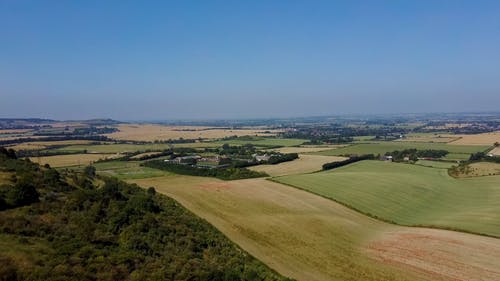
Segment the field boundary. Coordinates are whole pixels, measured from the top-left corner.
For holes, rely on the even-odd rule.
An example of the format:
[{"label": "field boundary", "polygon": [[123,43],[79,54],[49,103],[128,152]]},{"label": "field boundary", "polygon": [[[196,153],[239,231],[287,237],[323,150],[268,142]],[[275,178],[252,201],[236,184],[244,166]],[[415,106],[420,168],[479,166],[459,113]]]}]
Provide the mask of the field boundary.
[{"label": "field boundary", "polygon": [[278,177],[271,177],[265,179],[280,184],[281,184],[304,191],[308,192],[312,194],[316,195],[335,202],[357,212],[364,215],[377,220],[383,222],[399,226],[417,228],[415,227],[434,229],[441,230],[445,230],[458,232],[470,234],[487,237],[491,238],[500,239],[500,236],[497,236],[489,234],[467,230],[459,228],[438,226],[434,225],[418,224],[403,224],[371,214],[372,213],[362,211],[355,207],[351,205],[333,198],[317,193],[311,191],[291,184],[281,182],[275,179],[280,177]]}]

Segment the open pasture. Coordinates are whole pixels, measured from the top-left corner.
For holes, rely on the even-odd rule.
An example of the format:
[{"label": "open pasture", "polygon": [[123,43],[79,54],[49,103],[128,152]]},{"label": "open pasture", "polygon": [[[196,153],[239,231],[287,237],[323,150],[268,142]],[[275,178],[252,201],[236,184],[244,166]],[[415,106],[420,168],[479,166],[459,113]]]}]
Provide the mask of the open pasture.
[{"label": "open pasture", "polygon": [[421,166],[437,168],[446,169],[450,168],[450,167],[458,165],[457,163],[453,162],[436,161],[424,160],[419,160],[414,164],[418,165],[422,165]]},{"label": "open pasture", "polygon": [[291,146],[278,148],[274,149],[270,149],[271,151],[275,151],[283,153],[305,153],[316,152],[334,149],[346,146],[347,145],[302,145],[300,146]]},{"label": "open pasture", "polygon": [[396,141],[411,142],[425,142],[446,143],[451,142],[460,139],[460,136],[451,134],[429,133],[412,133],[405,135],[405,137]]},{"label": "open pasture", "polygon": [[298,159],[273,165],[259,165],[250,167],[248,168],[255,171],[264,172],[272,176],[277,176],[294,174],[314,172],[322,169],[322,165],[326,163],[340,161],[348,159],[344,157],[332,156],[310,155],[301,154]]},{"label": "open pasture", "polygon": [[438,169],[409,164],[403,164],[379,161],[363,161],[332,170],[319,173],[279,177],[274,180],[309,191],[334,200],[367,214],[389,221],[404,225],[418,226],[419,225],[460,230],[500,237],[500,180],[500,176],[495,176],[458,179],[449,176],[446,169]]},{"label": "open pasture", "polygon": [[88,165],[96,161],[101,159],[105,159],[116,158],[122,156],[119,154],[70,154],[68,155],[61,155],[38,157],[30,157],[30,160],[33,162],[41,164],[41,165],[48,164],[52,167],[66,167],[73,166]]},{"label": "open pasture", "polygon": [[[202,218],[207,220],[245,250],[278,272],[301,281],[334,280],[491,280],[500,279],[500,267],[498,267],[498,255],[500,248],[500,240],[486,237],[440,230],[401,227],[381,222],[363,215],[328,199],[297,189],[262,179],[241,180],[228,182],[206,178],[182,176],[172,176],[129,181],[145,187],[154,186],[157,191],[173,198]],[[396,247],[389,242],[405,235],[423,236],[427,239],[415,239],[400,244]],[[417,254],[424,248],[432,257],[446,256],[446,260],[425,259]],[[440,244],[433,249],[430,245]]]},{"label": "open pasture", "polygon": [[443,149],[455,154],[463,154],[463,157],[468,158],[470,154],[475,152],[484,151],[489,147],[487,146],[459,145],[452,145],[441,143],[408,142],[394,141],[389,141],[385,142],[375,142],[354,144],[352,145],[336,149],[317,152],[313,152],[313,154],[322,155],[331,155],[363,154],[383,154],[397,150],[411,149],[413,148],[422,150],[427,149],[433,149],[438,150]]},{"label": "open pasture", "polygon": [[273,136],[279,131],[273,130],[269,130],[265,128],[255,128],[233,129],[211,127],[195,126],[167,126],[151,124],[122,124],[117,126],[119,131],[105,135],[111,138],[120,140],[147,141],[177,139],[196,139],[200,138],[205,139],[215,139],[233,136]]},{"label": "open pasture", "polygon": [[141,162],[135,161],[112,161],[108,162],[95,163],[94,166],[99,174],[107,176],[112,176],[124,180],[134,179],[151,178],[172,175],[171,173],[164,171],[147,167],[140,166]]}]

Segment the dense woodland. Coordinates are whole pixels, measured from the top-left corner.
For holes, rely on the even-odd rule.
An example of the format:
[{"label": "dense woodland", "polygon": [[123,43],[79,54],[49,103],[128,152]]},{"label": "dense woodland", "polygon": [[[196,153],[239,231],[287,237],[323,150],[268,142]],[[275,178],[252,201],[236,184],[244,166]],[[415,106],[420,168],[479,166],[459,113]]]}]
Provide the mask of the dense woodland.
[{"label": "dense woodland", "polygon": [[212,177],[218,178],[224,180],[233,180],[251,178],[255,178],[268,176],[266,173],[254,171],[243,168],[207,168],[192,166],[193,165],[174,164],[162,161],[163,160],[154,160],[146,162],[142,164],[147,167],[154,168],[171,172],[178,174],[195,176]]},{"label": "dense woodland", "polygon": [[173,200],[158,194],[151,188],[146,191],[135,185],[130,185],[115,179],[96,177],[94,168],[87,168],[81,173],[63,171],[59,172],[47,166],[42,167],[25,160],[17,160],[13,152],[0,149],[0,172],[3,176],[0,194],[2,210],[0,214],[0,280],[285,280],[264,265],[240,249],[205,221],[195,216]]}]

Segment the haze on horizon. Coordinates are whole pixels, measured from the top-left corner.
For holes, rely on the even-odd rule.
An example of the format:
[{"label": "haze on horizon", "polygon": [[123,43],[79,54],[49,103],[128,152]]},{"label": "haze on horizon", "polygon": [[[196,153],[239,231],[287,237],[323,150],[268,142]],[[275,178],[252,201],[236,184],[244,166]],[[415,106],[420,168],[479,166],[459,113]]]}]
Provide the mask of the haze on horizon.
[{"label": "haze on horizon", "polygon": [[150,1],[0,1],[0,118],[17,117],[35,117],[59,119],[84,119],[102,117],[122,120],[280,117],[364,113],[497,111],[500,103],[500,1],[362,1]]}]

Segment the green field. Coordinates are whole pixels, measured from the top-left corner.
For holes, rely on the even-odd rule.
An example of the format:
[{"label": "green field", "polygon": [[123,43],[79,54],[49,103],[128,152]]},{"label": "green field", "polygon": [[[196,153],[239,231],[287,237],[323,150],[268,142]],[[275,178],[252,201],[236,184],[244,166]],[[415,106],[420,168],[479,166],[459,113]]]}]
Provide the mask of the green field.
[{"label": "green field", "polygon": [[428,167],[438,168],[447,169],[453,166],[459,165],[457,163],[453,162],[436,161],[424,160],[419,160],[414,164],[418,165]]},{"label": "green field", "polygon": [[123,180],[150,178],[156,177],[172,175],[171,173],[157,169],[146,167],[140,166],[141,162],[137,161],[112,161],[108,162],[96,163],[93,165],[96,169],[98,173],[102,175],[113,176]]},{"label": "green field", "polygon": [[[446,150],[453,154],[453,157],[462,157],[461,159],[467,159],[471,153],[487,150],[489,146],[450,145],[441,143],[409,142],[402,142],[388,141],[386,142],[375,142],[354,144],[346,147],[318,152],[313,152],[312,154],[332,156],[354,154],[383,154],[397,150],[412,149],[410,148],[421,149],[425,149]],[[455,158],[448,158],[453,159]]]},{"label": "green field", "polygon": [[235,145],[253,144],[253,145],[258,147],[285,146],[297,146],[309,140],[301,139],[292,139],[270,138],[257,138],[243,139],[239,139],[225,140],[221,140],[213,142],[212,143],[220,145],[226,144]]},{"label": "green field", "polygon": [[377,161],[363,161],[329,171],[308,174],[279,177],[274,179],[279,182],[297,187],[337,201],[362,212],[397,224],[430,226],[464,231],[500,237],[500,176],[494,176],[460,179],[456,179],[449,176],[446,169],[436,169],[416,165]]}]

